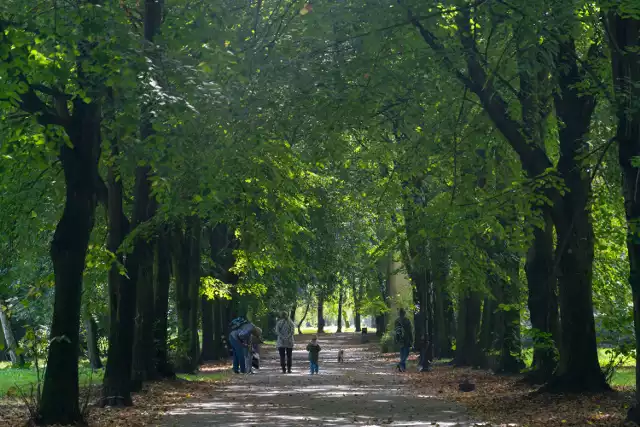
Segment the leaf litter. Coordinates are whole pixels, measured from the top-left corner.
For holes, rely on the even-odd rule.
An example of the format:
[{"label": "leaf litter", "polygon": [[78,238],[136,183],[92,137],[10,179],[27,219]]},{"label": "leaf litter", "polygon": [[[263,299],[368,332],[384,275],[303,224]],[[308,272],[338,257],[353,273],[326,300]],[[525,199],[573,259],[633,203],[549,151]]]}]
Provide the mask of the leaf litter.
[{"label": "leaf litter", "polygon": [[[577,427],[601,427],[632,426],[624,421],[627,411],[634,401],[634,390],[628,387],[616,387],[615,391],[607,393],[571,395],[556,395],[536,393],[537,389],[522,382],[523,375],[498,375],[486,370],[476,370],[468,368],[456,368],[452,366],[436,364],[430,372],[408,374],[412,386],[417,392],[434,396],[444,400],[457,402],[467,408],[476,418],[481,419],[493,426],[544,427],[558,426]],[[475,391],[466,393],[460,392],[458,386],[466,377],[477,386]]]}]

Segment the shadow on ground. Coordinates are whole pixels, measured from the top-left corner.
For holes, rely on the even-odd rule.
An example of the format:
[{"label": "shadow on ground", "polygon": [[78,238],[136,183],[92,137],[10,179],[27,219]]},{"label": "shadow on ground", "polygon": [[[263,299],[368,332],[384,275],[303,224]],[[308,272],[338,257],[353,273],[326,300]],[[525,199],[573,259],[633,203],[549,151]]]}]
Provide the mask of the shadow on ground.
[{"label": "shadow on ground", "polygon": [[[482,425],[472,422],[461,407],[432,396],[416,395],[409,390],[404,376],[394,371],[394,366],[379,360],[376,348],[359,344],[357,335],[352,334],[335,334],[320,337],[321,352],[320,363],[320,375],[309,376],[307,369],[306,337],[296,337],[298,344],[294,352],[294,369],[292,374],[282,375],[279,371],[279,362],[273,347],[263,349],[263,368],[254,375],[237,375],[227,384],[212,385],[210,398],[172,409],[156,426],[202,426],[209,425],[234,427],[259,426],[298,426],[307,425],[330,426],[435,426],[445,427]],[[345,363],[337,364],[337,352],[340,348],[345,350]]]}]

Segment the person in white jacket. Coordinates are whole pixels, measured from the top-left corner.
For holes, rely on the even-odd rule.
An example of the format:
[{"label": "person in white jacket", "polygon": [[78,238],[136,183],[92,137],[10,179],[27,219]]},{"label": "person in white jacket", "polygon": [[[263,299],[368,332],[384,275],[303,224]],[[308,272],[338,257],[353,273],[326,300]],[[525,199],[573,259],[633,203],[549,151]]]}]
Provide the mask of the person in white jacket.
[{"label": "person in white jacket", "polygon": [[[281,368],[283,373],[291,373],[292,361],[292,352],[294,345],[294,336],[295,326],[289,317],[288,313],[284,311],[280,313],[280,317],[276,324],[275,330],[277,337],[276,345],[279,351]],[[285,361],[285,354],[286,356],[286,364]]]}]

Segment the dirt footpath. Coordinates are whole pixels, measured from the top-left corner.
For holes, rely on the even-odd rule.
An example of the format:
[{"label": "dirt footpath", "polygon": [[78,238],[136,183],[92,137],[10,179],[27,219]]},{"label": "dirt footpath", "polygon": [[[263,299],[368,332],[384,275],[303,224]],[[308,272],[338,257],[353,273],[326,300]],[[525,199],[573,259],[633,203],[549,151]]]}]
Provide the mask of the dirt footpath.
[{"label": "dirt footpath", "polygon": [[[226,426],[230,427],[267,426],[435,426],[445,427],[482,425],[471,421],[463,409],[457,405],[429,396],[412,394],[402,374],[396,373],[393,365],[381,360],[376,347],[359,345],[359,336],[354,334],[333,334],[320,337],[320,375],[309,376],[307,354],[305,349],[308,337],[296,336],[292,374],[281,374],[277,353],[273,347],[265,346],[262,351],[262,368],[254,375],[234,375],[231,381],[213,386],[210,400],[193,402],[168,412],[159,425],[164,427],[175,426]],[[337,349],[345,349],[345,363],[337,363]]]}]

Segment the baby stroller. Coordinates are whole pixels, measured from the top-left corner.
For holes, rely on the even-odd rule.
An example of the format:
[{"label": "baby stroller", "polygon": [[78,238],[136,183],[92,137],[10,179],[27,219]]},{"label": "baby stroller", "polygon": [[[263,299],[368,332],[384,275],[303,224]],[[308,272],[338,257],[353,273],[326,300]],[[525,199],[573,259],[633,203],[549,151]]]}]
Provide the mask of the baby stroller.
[{"label": "baby stroller", "polygon": [[254,343],[252,346],[252,367],[256,369],[260,369],[260,360],[259,347],[259,343]]}]

